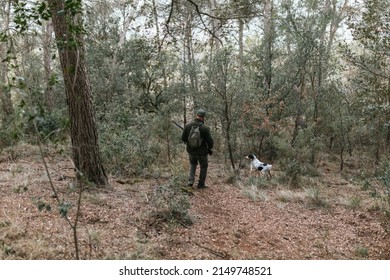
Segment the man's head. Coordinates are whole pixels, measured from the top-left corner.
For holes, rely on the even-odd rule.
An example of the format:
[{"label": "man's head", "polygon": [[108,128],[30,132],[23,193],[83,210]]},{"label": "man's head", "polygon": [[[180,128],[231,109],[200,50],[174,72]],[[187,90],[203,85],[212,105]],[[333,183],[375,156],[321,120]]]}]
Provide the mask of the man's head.
[{"label": "man's head", "polygon": [[203,109],[199,109],[196,113],[198,117],[204,118],[206,115],[206,111]]}]

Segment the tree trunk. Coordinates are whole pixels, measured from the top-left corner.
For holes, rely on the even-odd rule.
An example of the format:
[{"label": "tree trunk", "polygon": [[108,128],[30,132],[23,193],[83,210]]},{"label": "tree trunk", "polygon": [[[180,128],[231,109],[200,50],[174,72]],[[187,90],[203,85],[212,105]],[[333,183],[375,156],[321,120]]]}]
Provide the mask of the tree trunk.
[{"label": "tree trunk", "polygon": [[108,181],[102,164],[98,142],[98,138],[95,115],[92,99],[92,89],[88,77],[85,62],[85,52],[82,32],[77,32],[81,26],[81,16],[78,10],[76,16],[73,9],[72,14],[65,6],[65,1],[53,0],[48,1],[50,6],[61,66],[64,78],[66,98],[69,112],[72,147],[72,154],[75,167],[78,172],[78,179],[83,179],[100,186],[106,185]]},{"label": "tree trunk", "polygon": [[187,16],[187,20],[186,20],[184,40],[185,42],[185,47],[184,51],[186,56],[187,56],[187,62],[185,66],[186,70],[185,72],[187,75],[189,79],[190,83],[190,90],[194,106],[194,108],[198,108],[198,100],[197,95],[198,97],[197,78],[197,74],[195,68],[195,63],[193,51],[193,44],[192,35],[193,31],[192,28],[193,16],[191,12],[189,12]]},{"label": "tree trunk", "polygon": [[[8,122],[8,121],[14,112],[14,110],[8,85],[8,79],[7,75],[8,71],[8,63],[4,62],[5,63],[0,63],[0,100],[2,113],[1,118],[3,124]],[[3,3],[1,9],[2,9],[1,13],[5,15],[3,17],[4,19],[4,27],[2,28],[7,35],[9,32],[10,15],[11,9],[11,0]],[[0,44],[0,60],[4,59],[7,55],[7,51],[5,44]]]},{"label": "tree trunk", "polygon": [[[218,19],[211,19],[212,31],[212,35],[210,41],[210,53],[209,51],[210,59],[211,62],[214,54],[217,53],[221,46],[221,40],[220,42],[218,38],[220,31],[220,29],[217,20]],[[210,6],[211,10],[216,10],[217,5],[217,1],[215,0],[210,0]]]},{"label": "tree trunk", "polygon": [[44,94],[46,109],[50,112],[52,111],[54,104],[53,97],[52,80],[51,82],[53,72],[51,66],[52,61],[51,60],[51,53],[52,35],[53,29],[51,21],[47,21],[42,25],[43,41],[43,56],[44,74],[46,86],[44,90]]},{"label": "tree trunk", "polygon": [[244,21],[241,19],[238,20],[239,31],[238,35],[239,55],[239,63],[240,75],[242,79],[244,76]]},{"label": "tree trunk", "polygon": [[[265,0],[264,15],[264,32],[263,55],[264,53],[263,64],[264,85],[265,89],[266,99],[270,98],[271,93],[272,73],[272,57],[273,33],[273,15],[272,17],[273,9],[273,0]],[[268,113],[268,107],[267,109],[267,115]]]}]

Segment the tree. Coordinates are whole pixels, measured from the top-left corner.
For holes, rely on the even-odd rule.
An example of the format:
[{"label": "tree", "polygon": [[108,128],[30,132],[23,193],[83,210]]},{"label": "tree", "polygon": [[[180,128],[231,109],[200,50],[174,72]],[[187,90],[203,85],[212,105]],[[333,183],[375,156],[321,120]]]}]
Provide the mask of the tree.
[{"label": "tree", "polygon": [[382,0],[368,0],[364,2],[363,12],[350,16],[349,24],[355,43],[357,43],[357,51],[350,48],[346,49],[346,57],[356,74],[352,80],[353,93],[356,94],[356,101],[359,105],[360,109],[364,114],[360,119],[364,122],[360,125],[366,126],[371,139],[374,139],[375,147],[375,152],[374,152],[376,163],[379,163],[383,151],[389,151],[390,141],[390,62],[390,34],[389,17],[390,5],[388,1]]},{"label": "tree", "polygon": [[235,119],[239,114],[240,108],[235,108],[236,101],[239,90],[240,83],[238,78],[239,74],[237,65],[234,64],[235,60],[231,50],[226,48],[222,48],[214,54],[214,55],[207,73],[210,78],[210,86],[211,98],[214,102],[213,111],[217,113],[220,118],[224,138],[229,157],[230,162],[232,169],[238,172],[235,161],[236,142],[235,123]]},{"label": "tree", "polygon": [[[264,83],[264,87],[266,98],[270,98],[271,93],[272,75],[272,62],[273,50],[272,50],[274,38],[274,34],[273,11],[273,0],[266,0],[264,6],[265,4],[264,11],[264,37],[263,48],[262,52],[264,53],[263,66]],[[268,109],[267,112],[268,114]]]},{"label": "tree", "polygon": [[82,0],[67,1],[49,0],[48,2],[52,17],[53,24],[63,77],[64,77],[66,98],[67,102],[70,121],[70,130],[72,146],[72,155],[75,167],[78,170],[79,178],[83,177],[90,182],[100,186],[106,185],[108,181],[101,159],[98,141],[98,135],[97,131],[91,84],[90,83],[85,62],[85,50],[83,36],[84,30],[82,26]]},{"label": "tree", "polygon": [[[10,90],[10,86],[7,78],[10,63],[13,58],[13,41],[11,40],[7,49],[4,44],[0,44],[0,100],[2,112],[2,122],[7,123],[10,117],[14,111],[13,105],[11,99]],[[3,18],[3,22],[0,21],[0,43],[9,39],[10,30],[9,26],[10,26],[11,0],[2,2],[0,9],[0,19]]]}]

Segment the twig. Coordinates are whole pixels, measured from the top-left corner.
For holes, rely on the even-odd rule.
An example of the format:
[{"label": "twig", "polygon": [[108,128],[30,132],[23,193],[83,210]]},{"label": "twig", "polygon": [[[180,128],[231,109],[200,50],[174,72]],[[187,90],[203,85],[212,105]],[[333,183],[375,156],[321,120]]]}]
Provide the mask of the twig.
[{"label": "twig", "polygon": [[[84,190],[81,180],[80,179],[80,184],[79,189],[77,207],[75,221],[76,222],[72,223],[68,216],[64,214],[64,218],[69,225],[72,230],[73,234],[74,243],[75,249],[75,256],[78,261],[79,259],[79,244],[77,234],[77,228],[80,215],[81,211],[81,203],[82,193]],[[58,206],[62,204],[62,203],[58,194],[58,192],[54,185],[53,181],[51,177],[47,162],[45,157],[44,154],[42,146],[42,140],[35,120],[33,121],[34,125],[35,131],[37,135],[37,140],[40,152],[41,157],[49,180],[50,186],[54,194],[53,196],[57,202]],[[73,161],[72,162],[74,165]]]},{"label": "twig", "polygon": [[183,226],[183,227],[188,228],[190,227],[182,221],[178,220],[176,221]]},{"label": "twig", "polygon": [[144,229],[140,226],[133,222],[129,219],[128,222],[132,225],[138,229],[147,237],[149,237],[149,236],[146,231],[145,229]]},{"label": "twig", "polygon": [[195,246],[196,245],[201,248],[206,250],[214,255],[219,257],[223,259],[227,259],[228,258],[228,254],[227,254],[223,252],[219,252],[204,246],[199,244],[200,243],[195,242]]},{"label": "twig", "polygon": [[212,36],[213,37],[219,41],[222,46],[223,44],[223,43],[219,37],[214,34],[214,32],[209,29],[204,21],[202,17],[202,15],[205,15],[211,18],[217,19],[217,18],[211,15],[200,11],[199,6],[199,5],[194,2],[190,0],[186,0],[189,2],[194,6],[197,13],[198,14],[201,21],[203,25],[207,32],[209,32]]}]

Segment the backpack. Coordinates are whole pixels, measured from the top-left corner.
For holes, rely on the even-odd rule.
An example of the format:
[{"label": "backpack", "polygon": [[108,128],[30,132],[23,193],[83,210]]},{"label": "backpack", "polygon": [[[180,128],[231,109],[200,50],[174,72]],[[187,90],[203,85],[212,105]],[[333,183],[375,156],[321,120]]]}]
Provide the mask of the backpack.
[{"label": "backpack", "polygon": [[197,125],[192,126],[188,137],[188,144],[190,148],[199,148],[201,145],[203,140],[200,133],[200,126],[202,125],[201,123],[198,127]]}]

